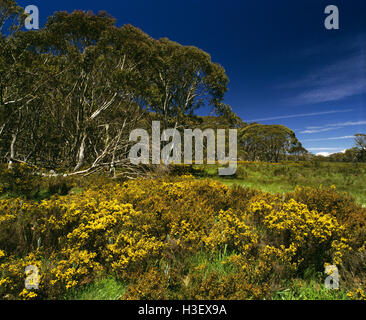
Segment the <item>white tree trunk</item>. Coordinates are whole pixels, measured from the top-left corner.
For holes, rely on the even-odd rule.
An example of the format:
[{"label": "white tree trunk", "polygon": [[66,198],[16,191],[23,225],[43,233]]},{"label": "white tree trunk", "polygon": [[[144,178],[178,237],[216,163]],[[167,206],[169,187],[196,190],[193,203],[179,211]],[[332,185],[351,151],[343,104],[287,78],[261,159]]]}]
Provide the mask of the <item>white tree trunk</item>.
[{"label": "white tree trunk", "polygon": [[10,146],[10,159],[8,164],[8,168],[11,169],[13,164],[12,158],[13,159],[15,159],[15,145],[17,138],[17,133],[13,133],[15,134],[12,134],[12,140]]},{"label": "white tree trunk", "polygon": [[85,141],[87,136],[88,135],[84,134],[83,137],[78,153],[78,157],[76,168],[75,166],[74,171],[78,171],[83,165],[84,164],[85,152],[86,145]]}]

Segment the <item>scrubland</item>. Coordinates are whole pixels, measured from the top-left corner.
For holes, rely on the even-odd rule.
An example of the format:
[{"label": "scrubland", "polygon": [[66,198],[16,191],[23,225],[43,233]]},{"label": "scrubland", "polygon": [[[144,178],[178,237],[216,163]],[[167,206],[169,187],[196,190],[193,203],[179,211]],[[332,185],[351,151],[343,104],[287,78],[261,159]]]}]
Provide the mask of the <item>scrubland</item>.
[{"label": "scrubland", "polygon": [[[100,175],[85,177],[37,177],[27,165],[18,165],[10,170],[1,168],[0,230],[0,299],[366,299],[366,214],[364,188],[365,166],[350,164],[332,164],[284,163],[278,164],[240,163],[236,177],[227,178],[217,177],[212,166],[179,166],[166,175],[134,180],[113,179]],[[336,265],[339,271],[339,290],[330,290],[324,286],[326,265]],[[39,288],[28,290],[24,287],[25,269],[30,264],[39,269]]]}]

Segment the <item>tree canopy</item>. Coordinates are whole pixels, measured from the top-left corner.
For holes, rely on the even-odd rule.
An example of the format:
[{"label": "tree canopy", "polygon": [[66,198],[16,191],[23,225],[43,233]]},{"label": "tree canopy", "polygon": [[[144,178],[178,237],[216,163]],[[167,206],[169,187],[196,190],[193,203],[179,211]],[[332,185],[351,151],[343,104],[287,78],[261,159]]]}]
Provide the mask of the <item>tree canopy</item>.
[{"label": "tree canopy", "polygon": [[[21,29],[25,18],[24,10],[11,0],[0,1],[0,26],[1,30],[0,67],[0,157],[11,166],[13,162],[25,162],[51,169],[63,168],[75,172],[86,172],[123,165],[127,162],[129,134],[134,127],[149,128],[149,119],[161,120],[165,128],[172,125],[183,126],[191,121],[195,111],[203,106],[210,106],[213,111],[222,110],[222,100],[227,89],[228,79],[222,66],[211,61],[210,55],[202,50],[192,46],[183,46],[167,39],[154,39],[139,29],[131,25],[117,27],[115,19],[105,12],[97,13],[76,11],[72,13],[56,12],[49,18],[44,28],[39,30],[25,31]],[[3,31],[4,26],[13,31]]]},{"label": "tree canopy", "polygon": [[239,130],[239,144],[246,153],[248,158],[252,161],[258,160],[272,162],[277,162],[282,159],[283,159],[289,154],[299,154],[306,153],[306,151],[296,137],[294,132],[290,129],[282,125],[267,125],[252,123]]}]

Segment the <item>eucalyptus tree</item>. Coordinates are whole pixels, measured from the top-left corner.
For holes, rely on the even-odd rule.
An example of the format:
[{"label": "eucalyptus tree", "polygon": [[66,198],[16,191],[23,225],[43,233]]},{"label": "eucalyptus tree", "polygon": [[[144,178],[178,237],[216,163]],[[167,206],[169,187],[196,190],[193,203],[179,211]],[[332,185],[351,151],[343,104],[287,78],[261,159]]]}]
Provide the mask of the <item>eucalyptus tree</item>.
[{"label": "eucalyptus tree", "polygon": [[115,20],[103,11],[97,15],[80,11],[76,11],[71,14],[63,12],[56,12],[48,21],[42,33],[45,40],[42,50],[46,52],[53,52],[63,66],[64,70],[58,79],[58,84],[52,88],[54,104],[62,106],[63,119],[60,130],[64,134],[65,140],[62,146],[64,159],[74,160],[74,171],[78,172],[83,166],[90,166],[82,172],[105,166],[114,167],[115,163],[122,160],[121,152],[127,154],[126,145],[128,141],[128,130],[142,117],[149,85],[146,74],[152,43],[152,39],[140,30],[129,25],[118,28],[114,26]]},{"label": "eucalyptus tree", "polygon": [[306,151],[296,137],[294,132],[290,129],[282,125],[265,125],[254,123],[239,130],[239,144],[249,156],[252,161],[258,160],[276,162],[283,158],[288,154],[292,154]]},{"label": "eucalyptus tree", "polygon": [[355,141],[356,147],[358,150],[357,156],[356,157],[357,161],[364,162],[366,161],[366,134],[361,134],[361,133],[355,135]]},{"label": "eucalyptus tree", "polygon": [[10,36],[22,28],[27,15],[25,14],[24,9],[20,6],[13,0],[0,0],[0,34],[3,39],[7,36]]},{"label": "eucalyptus tree", "polygon": [[151,76],[153,85],[151,110],[160,115],[163,123],[163,127],[166,128],[170,125],[175,127],[179,124],[183,124],[186,117],[192,115],[194,111],[205,105],[218,108],[227,90],[228,79],[226,75],[223,67],[216,63],[212,62],[209,54],[193,46],[184,46],[164,38],[155,41],[155,54],[151,66]]},{"label": "eucalyptus tree", "polygon": [[1,32],[0,64],[0,153],[2,158],[11,161],[22,161],[55,169],[60,168],[76,173],[88,173],[109,167],[112,172],[117,165],[130,169],[128,162],[129,133],[138,126],[148,128],[150,119],[162,120],[164,128],[173,123],[176,128],[194,120],[194,111],[204,105],[209,105],[223,116],[232,115],[230,122],[237,121],[230,108],[222,103],[228,81],[224,69],[212,61],[208,54],[197,48],[184,46],[166,39],[154,40],[138,28],[128,25],[117,27],[113,18],[103,11],[96,15],[90,12],[76,11],[72,13],[57,12],[49,18],[44,28],[25,32],[20,30],[25,17],[22,9],[10,0],[0,1],[0,28],[11,25],[10,32]]},{"label": "eucalyptus tree", "polygon": [[[29,127],[32,105],[39,96],[39,90],[42,86],[39,76],[39,68],[33,60],[33,56],[27,51],[29,44],[20,40],[17,36],[23,26],[26,15],[21,7],[11,0],[2,0],[0,3],[0,140],[0,152],[2,157],[8,159],[10,168],[17,154],[17,146],[21,147],[20,137],[31,127]],[[28,156],[23,153],[23,158]]]},{"label": "eucalyptus tree", "polygon": [[366,134],[356,134],[355,137],[355,142],[357,147],[362,150],[366,151]]}]

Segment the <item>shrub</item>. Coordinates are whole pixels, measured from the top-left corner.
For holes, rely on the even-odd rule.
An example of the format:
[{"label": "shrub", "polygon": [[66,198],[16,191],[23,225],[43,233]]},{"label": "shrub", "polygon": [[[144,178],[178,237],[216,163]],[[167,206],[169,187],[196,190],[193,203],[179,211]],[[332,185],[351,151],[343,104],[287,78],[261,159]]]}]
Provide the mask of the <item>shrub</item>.
[{"label": "shrub", "polygon": [[320,186],[316,188],[302,187],[297,187],[294,192],[287,193],[285,196],[286,200],[292,198],[299,202],[306,204],[310,210],[315,210],[335,217],[339,223],[344,224],[349,232],[351,239],[351,246],[356,249],[362,246],[366,241],[366,209],[356,203],[353,197],[345,193],[338,193],[335,186],[328,188]]},{"label": "shrub", "polygon": [[238,300],[259,299],[264,297],[267,289],[267,286],[249,282],[244,273],[239,270],[237,272],[226,275],[222,275],[216,271],[212,271],[207,274],[201,273],[203,272],[194,273],[188,276],[186,281],[186,285],[182,292],[184,292],[184,299],[193,300]]},{"label": "shrub", "polygon": [[50,194],[52,195],[56,194],[61,195],[67,195],[72,188],[76,185],[73,178],[71,177],[67,177],[58,176],[54,177],[51,177],[47,178],[46,182],[46,186],[45,186]]},{"label": "shrub", "polygon": [[126,300],[165,300],[169,298],[168,287],[168,280],[165,274],[162,274],[159,270],[155,268],[151,268],[144,274],[138,277],[128,286],[126,291],[121,299]]},{"label": "shrub", "polygon": [[31,167],[23,163],[14,163],[10,169],[3,166],[0,170],[0,192],[5,193],[9,193],[13,195],[20,195],[30,198],[32,193],[40,192],[39,191],[41,183],[41,178],[34,175],[34,168]]},{"label": "shrub", "polygon": [[[100,274],[111,275],[128,286],[124,299],[255,299],[271,297],[281,281],[301,277],[310,269],[323,273],[325,263],[338,264],[342,273],[342,277],[350,292],[364,286],[364,247],[358,245],[355,235],[361,234],[346,215],[362,215],[363,211],[346,196],[340,195],[333,190],[297,190],[284,196],[274,195],[236,186],[230,188],[214,180],[196,180],[191,175],[156,179],[141,179],[117,183],[107,178],[81,193],[57,194],[43,201],[26,200],[19,198],[0,200],[0,299],[35,299],[54,298],[94,281]],[[24,289],[24,268],[31,263],[40,269],[40,287],[38,291]],[[191,262],[200,254],[206,257],[202,263]],[[350,281],[350,274],[359,274],[360,281]],[[225,253],[217,260],[218,253]],[[333,211],[333,203],[339,211]]]},{"label": "shrub", "polygon": [[343,253],[349,249],[347,235],[345,227],[339,224],[335,218],[328,214],[324,214],[314,210],[310,210],[306,205],[291,199],[287,202],[275,198],[270,202],[256,199],[250,204],[248,212],[257,228],[261,230],[261,241],[267,245],[262,248],[263,254],[290,264],[294,267],[304,270],[310,265],[314,265],[316,269],[321,270],[326,262],[331,262],[339,265],[342,260]]}]

